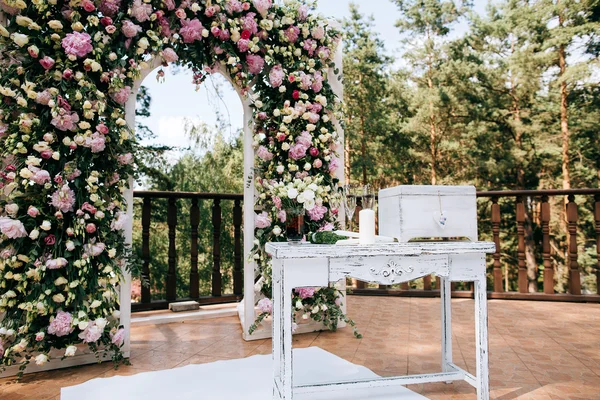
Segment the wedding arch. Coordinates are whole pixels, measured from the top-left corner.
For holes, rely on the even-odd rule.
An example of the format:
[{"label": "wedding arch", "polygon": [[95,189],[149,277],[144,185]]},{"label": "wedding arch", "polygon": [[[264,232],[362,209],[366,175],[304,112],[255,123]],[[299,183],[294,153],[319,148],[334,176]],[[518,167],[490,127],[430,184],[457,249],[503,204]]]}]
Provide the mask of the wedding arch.
[{"label": "wedding arch", "polygon": [[[65,357],[64,365],[88,362],[96,356],[120,361],[129,354],[131,224],[132,218],[132,180],[136,155],[141,149],[134,139],[135,95],[144,76],[161,64],[176,63],[192,68],[198,79],[218,70],[232,82],[244,104],[245,220],[245,285],[244,332],[255,319],[255,273],[262,274],[259,290],[261,310],[268,314],[269,266],[263,245],[268,241],[285,240],[283,201],[301,199],[311,231],[331,229],[337,217],[331,206],[338,193],[335,188],[343,173],[340,145],[343,133],[338,123],[342,97],[339,29],[320,16],[310,13],[311,5],[302,0],[274,4],[269,0],[0,0],[1,17],[0,32],[0,144],[2,159],[0,183],[0,366],[25,365],[31,360],[44,369]],[[314,313],[319,321],[338,320],[340,307],[335,290],[299,294],[298,301],[324,305]]]}]

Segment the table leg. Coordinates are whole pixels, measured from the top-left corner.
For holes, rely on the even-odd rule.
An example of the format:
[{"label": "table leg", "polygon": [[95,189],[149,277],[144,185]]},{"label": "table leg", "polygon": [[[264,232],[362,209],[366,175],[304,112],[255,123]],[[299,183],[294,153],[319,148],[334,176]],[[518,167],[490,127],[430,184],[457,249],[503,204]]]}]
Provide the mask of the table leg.
[{"label": "table leg", "polygon": [[449,372],[448,363],[452,363],[453,358],[452,353],[452,329],[451,316],[452,312],[451,305],[451,285],[449,277],[440,277],[440,289],[442,324],[441,328],[442,338],[442,346],[441,350],[442,354],[441,360],[442,372]]},{"label": "table leg", "polygon": [[283,325],[281,330],[282,332],[282,343],[281,343],[283,363],[283,386],[282,390],[283,394],[282,400],[293,400],[293,363],[292,340],[292,289],[286,282],[285,273],[285,269],[282,267],[282,277],[283,285],[282,296],[283,300],[281,304],[283,305],[282,310],[282,317]]},{"label": "table leg", "polygon": [[476,339],[476,362],[477,388],[477,400],[489,400],[489,368],[488,345],[488,326],[487,303],[487,286],[486,277],[484,274],[479,280],[475,282],[475,317]]},{"label": "table leg", "polygon": [[272,269],[273,312],[272,317],[272,346],[273,368],[273,399],[278,400],[281,398],[280,387],[281,389],[282,375],[282,318],[283,298],[281,294],[283,282],[281,278],[281,271],[282,263],[278,260],[273,260]]}]

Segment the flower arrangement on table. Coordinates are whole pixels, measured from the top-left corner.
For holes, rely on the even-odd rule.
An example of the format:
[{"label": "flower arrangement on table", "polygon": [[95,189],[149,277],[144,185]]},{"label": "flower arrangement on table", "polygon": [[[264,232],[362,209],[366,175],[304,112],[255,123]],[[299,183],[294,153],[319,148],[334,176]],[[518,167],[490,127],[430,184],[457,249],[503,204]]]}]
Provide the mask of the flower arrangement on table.
[{"label": "flower arrangement on table", "polygon": [[[139,150],[125,112],[136,79],[159,56],[164,64],[175,63],[192,67],[196,85],[215,70],[224,70],[242,94],[249,96],[253,103],[259,205],[265,212],[257,217],[256,246],[252,254],[263,274],[262,294],[270,296],[269,267],[263,244],[270,240],[285,240],[276,199],[286,200],[276,183],[297,185],[311,230],[330,229],[335,218],[330,206],[332,188],[337,184],[332,174],[340,164],[335,154],[338,143],[334,121],[341,108],[330,86],[332,60],[341,33],[326,20],[309,12],[312,5],[304,1],[290,1],[278,7],[269,0],[0,0],[0,8],[10,23],[0,25],[0,154],[0,273],[0,367],[18,364],[24,369],[34,356],[40,366],[49,360],[51,349],[64,349],[63,357],[74,356],[78,344],[85,344],[95,351],[111,352],[114,362],[123,362],[122,344],[127,334],[120,323],[117,286],[130,262],[123,230],[126,223],[124,194]],[[297,295],[304,314],[335,329],[341,314],[339,292],[334,288],[323,288],[311,296]]]}]

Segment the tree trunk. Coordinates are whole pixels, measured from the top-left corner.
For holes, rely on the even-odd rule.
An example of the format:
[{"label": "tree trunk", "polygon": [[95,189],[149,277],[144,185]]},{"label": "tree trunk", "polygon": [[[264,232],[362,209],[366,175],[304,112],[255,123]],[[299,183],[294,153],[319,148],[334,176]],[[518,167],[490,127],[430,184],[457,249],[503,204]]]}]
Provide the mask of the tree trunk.
[{"label": "tree trunk", "polygon": [[[350,184],[351,164],[350,156],[351,154],[350,139],[348,135],[349,131],[347,130],[345,135],[344,138],[345,143],[344,144],[344,149],[345,155],[344,159],[345,179],[345,184]],[[349,120],[349,124],[353,123],[352,122],[352,118],[350,115]]]},{"label": "tree trunk", "polygon": [[[429,99],[430,113],[430,144],[431,166],[431,184],[436,186],[437,180],[437,130],[435,122],[435,118],[433,100]],[[433,83],[431,77],[428,77],[428,85],[431,93],[433,89]]]},{"label": "tree trunk", "polygon": [[366,133],[365,120],[364,115],[361,115],[361,154],[362,166],[361,164],[362,170],[362,186],[367,185],[367,171],[366,162],[367,158],[366,139]]}]

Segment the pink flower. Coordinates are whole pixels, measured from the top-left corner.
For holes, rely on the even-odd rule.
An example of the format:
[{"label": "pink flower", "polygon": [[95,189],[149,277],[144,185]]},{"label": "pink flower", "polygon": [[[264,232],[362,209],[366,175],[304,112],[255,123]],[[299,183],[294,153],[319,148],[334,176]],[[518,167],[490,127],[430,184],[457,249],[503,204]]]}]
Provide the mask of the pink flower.
[{"label": "pink flower", "polygon": [[152,5],[143,3],[141,0],[135,0],[132,5],[131,12],[131,16],[138,20],[136,21],[142,22],[147,21],[152,13]]},{"label": "pink flower", "polygon": [[238,49],[243,53],[247,52],[249,50],[249,46],[250,42],[248,39],[240,39],[237,44]]},{"label": "pink flower", "polygon": [[96,126],[96,131],[100,133],[105,135],[108,134],[109,130],[109,129],[105,124],[101,123]]},{"label": "pink flower", "polygon": [[95,244],[87,244],[83,246],[85,252],[88,256],[92,257],[96,257],[100,255],[106,249],[106,245],[103,243],[97,243]]},{"label": "pink flower", "polygon": [[136,36],[138,33],[142,31],[142,28],[138,25],[134,24],[133,22],[129,20],[125,20],[122,25],[121,31],[122,31],[124,35],[128,38],[132,38]]},{"label": "pink flower", "polygon": [[328,208],[323,206],[315,205],[316,206],[309,210],[307,210],[310,219],[314,221],[318,221],[322,219],[328,210]]},{"label": "pink flower", "polygon": [[295,43],[298,39],[300,33],[300,29],[296,26],[293,25],[288,28],[284,32],[287,39],[290,43]]},{"label": "pink flower", "polygon": [[131,88],[130,86],[126,86],[116,91],[111,92],[110,95],[113,100],[120,104],[125,104],[128,100],[131,92]]},{"label": "pink flower", "polygon": [[307,147],[306,147],[301,144],[294,144],[289,150],[289,157],[295,160],[298,160],[305,157],[306,155]]},{"label": "pink flower", "polygon": [[268,215],[267,212],[262,212],[261,214],[257,214],[255,217],[255,224],[256,228],[263,229],[269,227],[271,224],[271,220]]},{"label": "pink flower", "polygon": [[84,146],[90,148],[93,154],[94,153],[98,153],[104,151],[106,141],[105,136],[97,132],[96,132],[91,135],[93,136],[87,138]]},{"label": "pink flower", "polygon": [[56,239],[55,235],[51,234],[44,238],[44,243],[48,246],[52,246],[56,243]]},{"label": "pink flower", "polygon": [[270,80],[271,86],[275,88],[281,86],[282,83],[285,76],[285,74],[283,70],[281,65],[275,65],[271,70],[269,74],[269,78]]},{"label": "pink flower", "polygon": [[[0,138],[1,138],[7,135],[8,127],[9,126],[1,122],[0,123]],[[39,93],[38,96],[39,98]]]},{"label": "pink flower", "polygon": [[107,25],[105,29],[107,33],[112,35],[112,34],[116,32],[117,29],[116,26],[112,25]]},{"label": "pink flower", "polygon": [[165,61],[169,63],[171,63],[177,61],[179,57],[178,56],[175,51],[171,48],[167,48],[162,51],[162,56]]},{"label": "pink flower", "polygon": [[103,328],[102,328],[96,324],[96,321],[90,321],[87,326],[78,336],[84,343],[95,343],[101,337],[103,332]]},{"label": "pink flower", "polygon": [[323,47],[319,47],[317,51],[317,55],[323,60],[329,59],[331,51],[329,48],[325,47],[321,46]]},{"label": "pink flower", "polygon": [[45,335],[45,333],[43,332],[38,332],[35,337],[35,340],[38,342],[42,341],[44,339]]},{"label": "pink flower", "polygon": [[265,60],[261,57],[262,56],[249,54],[248,56],[247,54],[246,61],[248,66],[248,70],[250,73],[255,75],[260,73],[262,70],[264,66]]},{"label": "pink flower", "polygon": [[255,19],[256,14],[252,12],[246,14],[246,16],[242,17],[242,29],[245,30],[249,31],[252,35],[256,34],[258,30],[258,25]]},{"label": "pink flower", "polygon": [[161,35],[165,37],[170,37],[171,35],[170,23],[169,22],[166,18],[161,18],[159,19],[160,31]]},{"label": "pink flower", "polygon": [[47,260],[45,264],[47,269],[59,269],[65,267],[68,263],[68,262],[65,258],[59,257],[61,258],[51,259]]},{"label": "pink flower", "polygon": [[298,20],[302,22],[306,20],[308,16],[308,7],[305,5],[301,5],[298,9]]},{"label": "pink flower", "polygon": [[51,197],[51,202],[50,204],[60,211],[64,213],[73,211],[73,208],[76,201],[75,193],[66,183],[58,190],[53,193]]},{"label": "pink flower", "polygon": [[332,172],[333,172],[338,169],[339,165],[339,159],[334,157],[333,157],[330,162],[329,165],[329,171]]},{"label": "pink flower", "polygon": [[325,31],[324,27],[320,26],[316,26],[318,27],[313,28],[311,32],[312,37],[317,40],[319,40],[323,39],[325,35]]},{"label": "pink flower", "polygon": [[114,231],[119,231],[124,229],[126,225],[129,218],[125,213],[119,212],[116,215],[116,219],[113,220],[111,224],[111,229]]},{"label": "pink flower", "polygon": [[37,184],[42,185],[48,182],[50,182],[51,178],[49,172],[45,170],[37,170],[31,178],[31,180],[35,182]]},{"label": "pink flower", "polygon": [[29,206],[27,213],[30,217],[34,218],[38,216],[39,214],[39,210],[35,207],[33,206]]},{"label": "pink flower", "polygon": [[265,161],[269,161],[272,160],[274,155],[264,146],[260,146],[257,151],[257,156],[263,160]]},{"label": "pink flower", "polygon": [[128,153],[118,156],[118,160],[119,164],[123,165],[127,165],[131,163],[133,161],[133,157],[131,153]]},{"label": "pink flower", "polygon": [[46,105],[48,105],[49,102],[52,98],[52,96],[48,90],[47,89],[43,91],[38,93],[35,101],[39,104]]},{"label": "pink flower", "polygon": [[81,58],[85,56],[93,50],[92,44],[92,40],[90,35],[86,33],[76,32],[68,33],[63,39],[61,43],[64,49],[66,54],[70,55],[74,55]]},{"label": "pink flower", "polygon": [[62,76],[63,76],[64,79],[69,80],[71,79],[73,75],[73,71],[70,69],[65,69]]},{"label": "pink flower", "polygon": [[93,223],[88,223],[85,228],[85,229],[88,234],[92,234],[96,232],[97,229],[95,224]]},{"label": "pink flower", "polygon": [[277,217],[281,223],[285,223],[287,219],[287,214],[285,210],[280,210],[277,215]]},{"label": "pink flower", "polygon": [[300,136],[299,135],[296,139],[296,143],[303,146],[307,148],[307,149],[312,146],[312,140],[313,138],[311,134],[307,131],[303,131]]},{"label": "pink flower", "polygon": [[334,229],[334,224],[330,222],[328,222],[323,225],[323,226],[318,229],[319,232],[328,231],[333,231]]},{"label": "pink flower", "polygon": [[217,12],[215,6],[210,6],[206,8],[205,12],[205,16],[209,17],[209,18],[213,17],[216,12]]},{"label": "pink flower", "polygon": [[317,169],[321,168],[323,164],[321,160],[322,159],[317,159],[313,162],[313,166],[316,170]]},{"label": "pink flower", "polygon": [[273,306],[272,301],[268,298],[263,298],[257,303],[257,307],[258,307],[261,313],[266,313],[271,314]]},{"label": "pink flower", "polygon": [[81,4],[85,11],[90,12],[94,11],[96,7],[95,7],[94,3],[90,0],[83,0]]},{"label": "pink flower", "polygon": [[180,19],[182,19],[186,17],[186,13],[184,9],[183,8],[179,8],[175,11],[175,15]]},{"label": "pink flower", "polygon": [[39,50],[38,48],[34,46],[31,46],[27,48],[29,55],[33,58],[37,58],[39,55]]},{"label": "pink flower", "polygon": [[79,121],[79,117],[77,113],[62,112],[52,119],[51,123],[58,129],[62,131],[73,131],[77,129],[76,125]]},{"label": "pink flower", "polygon": [[117,13],[119,9],[121,4],[121,0],[102,0],[98,8],[101,13],[105,16],[112,17]]},{"label": "pink flower", "polygon": [[[323,86],[323,79],[324,79],[320,71],[316,71],[314,75],[314,82],[312,86],[313,91],[317,93],[321,91]],[[322,109],[319,109],[319,111],[314,111],[318,113]]]},{"label": "pink flower", "polygon": [[170,11],[174,9],[175,9],[175,4],[174,0],[163,0],[163,2],[166,8]]},{"label": "pink flower", "polygon": [[306,39],[305,41],[304,39],[304,44],[303,49],[307,51],[311,57],[312,56],[313,56],[316,49],[317,45],[316,41],[312,39]]},{"label": "pink flower", "polygon": [[6,217],[0,217],[0,232],[5,235],[10,239],[15,239],[25,237],[28,235],[22,222],[18,220],[13,219]]},{"label": "pink flower", "polygon": [[295,289],[296,294],[298,294],[301,299],[306,299],[311,297],[314,296],[315,290],[314,288],[299,288]]},{"label": "pink flower", "polygon": [[225,8],[229,14],[231,14],[235,12],[239,12],[238,13],[243,11],[243,7],[240,1],[238,0],[227,0],[227,4],[226,4]]},{"label": "pink flower", "polygon": [[282,205],[281,199],[277,196],[274,196],[272,199],[272,200],[275,205],[277,209],[281,209]]},{"label": "pink flower", "polygon": [[186,19],[181,20],[182,27],[179,32],[183,39],[184,43],[192,43],[197,40],[202,40],[202,32],[204,28],[200,21],[196,18],[192,20]]},{"label": "pink flower", "polygon": [[269,10],[272,6],[272,0],[252,0],[254,6],[260,14],[264,17],[265,17]]},{"label": "pink flower", "polygon": [[62,311],[58,311],[56,316],[54,318],[50,323],[47,332],[58,337],[65,336],[69,334],[73,331],[73,327],[71,325],[73,319],[71,314],[67,312]]},{"label": "pink flower", "polygon": [[111,338],[111,342],[119,347],[122,346],[125,338],[125,329],[121,328],[122,329],[117,330],[117,332],[113,334],[113,333],[110,334]]}]

